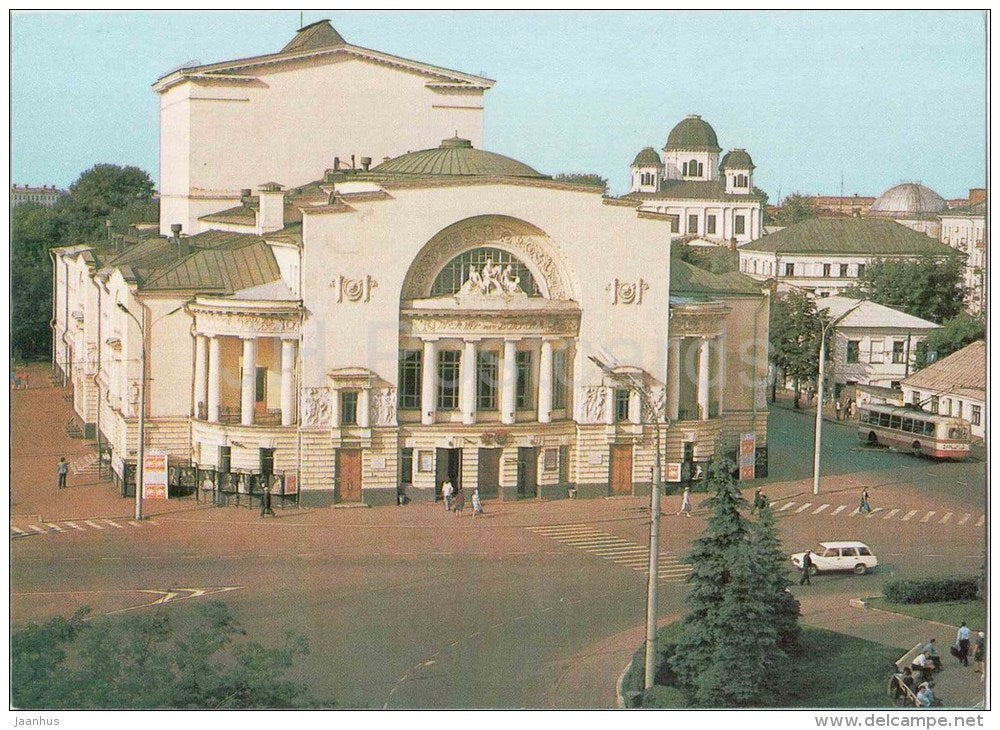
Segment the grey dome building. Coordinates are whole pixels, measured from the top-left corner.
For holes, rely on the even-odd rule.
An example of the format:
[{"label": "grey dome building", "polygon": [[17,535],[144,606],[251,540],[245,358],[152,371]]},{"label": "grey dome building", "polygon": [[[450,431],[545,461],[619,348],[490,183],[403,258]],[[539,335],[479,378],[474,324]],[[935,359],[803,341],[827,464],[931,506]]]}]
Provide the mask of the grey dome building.
[{"label": "grey dome building", "polygon": [[894,220],[912,229],[937,238],[940,232],[940,223],[938,214],[947,210],[947,202],[935,191],[919,183],[909,182],[891,187],[876,199],[868,213],[868,217],[884,218]]}]

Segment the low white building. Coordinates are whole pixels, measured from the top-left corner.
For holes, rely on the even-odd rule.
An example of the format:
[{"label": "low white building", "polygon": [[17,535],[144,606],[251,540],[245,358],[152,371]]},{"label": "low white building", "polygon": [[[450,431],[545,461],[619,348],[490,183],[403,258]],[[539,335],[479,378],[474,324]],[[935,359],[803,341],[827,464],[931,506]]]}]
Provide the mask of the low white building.
[{"label": "low white building", "polygon": [[958,417],[970,422],[972,435],[985,438],[986,412],[986,344],[984,340],[980,340],[932,364],[901,382],[904,403],[916,405],[929,412]]},{"label": "low white building", "polygon": [[967,290],[966,304],[969,311],[975,313],[984,311],[986,303],[987,281],[987,257],[985,232],[986,226],[986,202],[984,198],[979,202],[942,212],[939,216],[941,222],[940,241],[967,256],[964,272],[963,283]]},{"label": "low white building", "polygon": [[834,383],[849,385],[872,385],[886,387],[899,387],[900,382],[913,372],[917,347],[939,325],[911,315],[894,308],[872,302],[836,296],[816,300],[817,309],[825,312],[832,321],[848,313],[835,327],[835,340],[832,368]]},{"label": "low white building", "polygon": [[915,259],[928,256],[943,258],[956,255],[951,248],[930,237],[890,220],[851,218],[847,219],[817,218],[797,223],[739,248],[740,271],[759,280],[776,279],[779,292],[795,288],[805,290],[816,296],[836,295],[853,286],[871,263],[881,259]]}]

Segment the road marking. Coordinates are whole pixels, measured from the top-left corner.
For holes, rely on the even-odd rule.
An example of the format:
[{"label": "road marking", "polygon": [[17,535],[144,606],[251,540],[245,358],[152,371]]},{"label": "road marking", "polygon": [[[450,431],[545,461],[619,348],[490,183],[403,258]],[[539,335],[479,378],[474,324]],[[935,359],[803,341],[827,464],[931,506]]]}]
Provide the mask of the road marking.
[{"label": "road marking", "polygon": [[980,527],[984,525],[985,519],[985,515],[982,515],[979,520],[976,522],[975,527]]},{"label": "road marking", "polygon": [[782,512],[792,507],[795,503],[796,502],[789,502],[784,505],[777,511]]},{"label": "road marking", "polygon": [[967,513],[956,523],[960,526],[966,524],[971,517],[971,513]]},{"label": "road marking", "polygon": [[860,507],[856,507],[853,512],[851,512],[849,516],[853,517],[854,516],[858,515],[860,512]]},{"label": "road marking", "polygon": [[92,521],[87,520],[83,521],[88,525],[94,528],[99,530],[103,530],[105,528]]},{"label": "road marking", "polygon": [[111,520],[105,519],[104,522],[119,529],[125,529],[120,525]]},{"label": "road marking", "polygon": [[887,520],[892,518],[893,516],[899,512],[900,512],[900,509],[894,509],[890,511],[883,517],[883,519]]},{"label": "road marking", "polygon": [[804,511],[813,505],[812,504],[807,502],[794,511],[796,512],[794,513],[798,514]]},{"label": "road marking", "polygon": [[902,521],[908,521],[914,516],[918,513],[918,510],[910,510],[902,519]]},{"label": "road marking", "polygon": [[43,534],[47,531],[44,529],[35,525],[28,525],[28,528],[38,533]]},{"label": "road marking", "polygon": [[949,522],[954,513],[950,512],[947,512],[942,518],[939,522],[938,524],[945,524]]},{"label": "road marking", "polygon": [[831,514],[831,516],[834,516],[838,514],[847,508],[846,505],[839,505]]},{"label": "road marking", "polygon": [[20,535],[24,535],[29,534],[26,532],[16,527],[12,526],[11,525],[11,530],[19,534]]},{"label": "road marking", "polygon": [[532,532],[543,534],[553,534],[570,530],[574,530],[585,529],[592,530],[593,528],[581,524],[578,525],[539,526],[529,527],[527,529]]},{"label": "road marking", "polygon": [[138,522],[133,520],[127,521],[129,522],[127,523],[136,527],[140,527],[141,523]]},{"label": "road marking", "polygon": [[553,538],[563,544],[572,546],[579,545],[619,544],[628,542],[615,537],[607,537],[591,536],[591,537],[576,539],[567,539]]},{"label": "road marking", "polygon": [[871,518],[877,513],[881,511],[885,511],[883,507],[877,507],[873,509],[866,515],[866,518]]},{"label": "road marking", "polygon": [[823,504],[811,513],[811,514],[815,515],[820,513],[822,512],[830,506],[829,504]]},{"label": "road marking", "polygon": [[633,546],[631,547],[625,547],[601,549],[597,549],[590,551],[603,556],[609,556],[618,554],[635,553],[643,553],[647,551],[646,549],[638,546]]},{"label": "road marking", "polygon": [[936,511],[930,511],[919,521],[922,523],[928,523],[932,516],[936,514]]},{"label": "road marking", "polygon": [[47,527],[51,528],[51,529],[61,533],[61,532],[65,532],[65,530],[57,525],[52,523],[45,523]]},{"label": "road marking", "polygon": [[66,521],[63,523],[74,529],[81,531],[85,531],[85,528],[79,526],[74,522]]}]

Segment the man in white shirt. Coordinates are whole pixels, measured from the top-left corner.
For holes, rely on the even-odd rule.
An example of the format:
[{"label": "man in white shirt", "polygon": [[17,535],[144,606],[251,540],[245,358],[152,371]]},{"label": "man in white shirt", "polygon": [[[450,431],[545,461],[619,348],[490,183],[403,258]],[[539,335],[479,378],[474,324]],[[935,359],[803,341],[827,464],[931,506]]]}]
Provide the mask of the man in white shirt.
[{"label": "man in white shirt", "polygon": [[451,503],[454,490],[450,480],[446,479],[442,486],[442,493],[445,503],[446,511],[451,511]]},{"label": "man in white shirt", "polygon": [[958,630],[957,635],[957,642],[959,649],[958,659],[964,666],[968,666],[968,654],[971,635],[971,631],[967,626],[966,622],[962,622],[961,626]]},{"label": "man in white shirt", "polygon": [[921,652],[912,660],[911,667],[915,673],[917,673],[921,681],[926,681],[930,679],[933,671],[933,665],[931,661],[927,656],[925,652]]}]

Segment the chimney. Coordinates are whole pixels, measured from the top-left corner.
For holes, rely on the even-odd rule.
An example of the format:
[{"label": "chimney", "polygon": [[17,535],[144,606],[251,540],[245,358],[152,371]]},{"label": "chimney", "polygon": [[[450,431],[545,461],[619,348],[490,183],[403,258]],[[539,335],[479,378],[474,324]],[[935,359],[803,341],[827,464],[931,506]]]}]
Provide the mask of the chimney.
[{"label": "chimney", "polygon": [[340,165],[340,158],[335,156],[333,166],[333,170],[335,171],[339,171]]},{"label": "chimney", "polygon": [[986,202],[986,188],[973,188],[969,190],[968,203],[970,206]]},{"label": "chimney", "polygon": [[353,153],[351,156],[351,169],[354,170],[355,168],[355,156]]},{"label": "chimney", "polygon": [[257,214],[257,231],[260,236],[284,228],[284,209],[285,195],[280,184],[276,183],[265,183],[258,188],[259,194],[259,206]]},{"label": "chimney", "polygon": [[360,157],[360,163],[362,170],[367,172],[371,165],[372,159],[369,157]]},{"label": "chimney", "polygon": [[187,239],[181,237],[182,224],[175,223],[170,225],[172,239],[175,243],[178,256],[182,257],[187,255],[190,251]]},{"label": "chimney", "polygon": [[733,253],[737,251],[737,240],[735,236],[733,236],[730,240],[730,249]]}]

